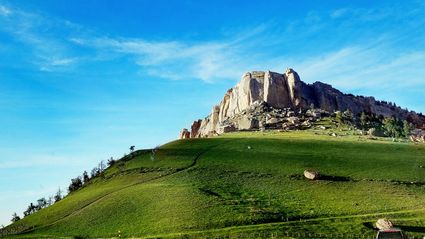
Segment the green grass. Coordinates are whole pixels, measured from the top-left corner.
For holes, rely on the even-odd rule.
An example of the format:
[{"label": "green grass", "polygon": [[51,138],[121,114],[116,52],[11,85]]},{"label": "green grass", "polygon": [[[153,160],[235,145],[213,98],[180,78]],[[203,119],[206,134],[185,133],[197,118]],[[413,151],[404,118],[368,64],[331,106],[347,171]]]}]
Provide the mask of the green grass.
[{"label": "green grass", "polygon": [[[11,225],[3,231],[17,233],[7,238],[76,237],[111,238],[115,237],[168,238],[197,238],[201,237],[304,238],[323,237],[334,238],[355,235],[361,238],[372,238],[374,234],[373,222],[382,217],[387,217],[395,221],[397,225],[413,236],[425,236],[425,167],[425,146],[382,140],[371,140],[363,136],[356,136],[353,132],[333,129],[329,131],[267,132],[251,132],[227,134],[220,137],[174,141],[160,148],[153,159],[149,150],[130,160],[119,162],[107,170],[103,178],[98,178],[88,185],[55,204]],[[309,168],[319,169],[327,180],[309,181],[302,177],[303,171]],[[327,134],[332,131],[338,133],[339,137],[332,137]]]}]

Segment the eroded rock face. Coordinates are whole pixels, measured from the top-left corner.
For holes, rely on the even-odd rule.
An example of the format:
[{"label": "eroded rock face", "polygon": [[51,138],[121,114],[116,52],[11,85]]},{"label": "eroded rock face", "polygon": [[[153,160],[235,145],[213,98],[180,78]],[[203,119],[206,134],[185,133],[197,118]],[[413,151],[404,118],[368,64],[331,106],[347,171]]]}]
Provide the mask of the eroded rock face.
[{"label": "eroded rock face", "polygon": [[186,139],[191,137],[189,136],[191,136],[189,131],[187,130],[189,129],[184,129],[186,128],[182,129],[181,133],[180,131],[179,139]]},{"label": "eroded rock face", "polygon": [[[293,69],[288,68],[283,74],[267,71],[256,71],[245,73],[242,77],[240,82],[234,87],[226,92],[222,100],[218,105],[214,106],[209,116],[202,120],[193,122],[190,137],[204,137],[236,130],[250,130],[260,128],[268,124],[276,124],[281,121],[282,117],[291,117],[296,115],[298,111],[303,110],[305,111],[311,108],[319,109],[319,113],[314,112],[310,112],[310,118],[320,117],[320,110],[327,112],[344,111],[348,109],[355,114],[363,112],[372,113],[378,115],[382,115],[386,117],[395,116],[400,119],[405,119],[417,126],[421,126],[425,124],[425,117],[410,111],[404,110],[390,103],[377,101],[372,97],[355,96],[350,94],[345,94],[325,83],[317,82],[310,84],[304,83]],[[274,114],[272,118],[264,119],[264,123],[259,115],[265,112],[261,110],[262,104],[266,105],[275,109],[290,109],[285,112],[286,116],[279,113]],[[291,129],[295,122],[288,122]]]},{"label": "eroded rock face", "polygon": [[201,126],[202,120],[197,120],[192,123],[190,135],[191,138],[196,138],[200,137],[199,130]]}]

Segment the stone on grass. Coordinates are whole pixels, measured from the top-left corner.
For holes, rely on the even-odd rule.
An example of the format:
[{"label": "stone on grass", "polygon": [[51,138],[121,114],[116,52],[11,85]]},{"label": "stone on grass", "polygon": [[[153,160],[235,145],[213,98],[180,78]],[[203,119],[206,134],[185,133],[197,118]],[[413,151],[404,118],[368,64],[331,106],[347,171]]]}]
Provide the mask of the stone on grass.
[{"label": "stone on grass", "polygon": [[305,170],[304,172],[304,176],[308,179],[313,180],[317,180],[320,176],[320,175],[319,171],[315,170]]},{"label": "stone on grass", "polygon": [[386,219],[378,219],[376,223],[376,227],[380,230],[390,229],[393,228],[393,224],[390,220]]}]

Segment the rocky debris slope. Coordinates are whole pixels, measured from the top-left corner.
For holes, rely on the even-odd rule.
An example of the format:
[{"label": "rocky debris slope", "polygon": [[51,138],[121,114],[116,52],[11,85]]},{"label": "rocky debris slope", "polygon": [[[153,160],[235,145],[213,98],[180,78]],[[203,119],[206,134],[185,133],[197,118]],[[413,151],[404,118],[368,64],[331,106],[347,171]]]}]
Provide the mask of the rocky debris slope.
[{"label": "rocky debris slope", "polygon": [[[355,96],[351,94],[345,94],[325,83],[317,82],[310,84],[304,83],[296,72],[289,68],[283,74],[267,71],[255,71],[246,73],[238,84],[226,92],[220,104],[214,106],[209,116],[202,120],[198,120],[193,122],[189,136],[192,138],[209,136],[237,130],[258,130],[270,128],[285,129],[299,128],[303,124],[308,126],[310,121],[324,113],[349,110],[356,115],[362,112],[388,117],[393,116],[403,120],[405,119],[416,126],[421,126],[425,124],[425,117],[414,112],[402,109],[394,104],[376,100],[372,97]],[[179,136],[186,138],[187,132]],[[308,109],[320,109],[315,110],[308,112]]]},{"label": "rocky debris slope", "polygon": [[425,130],[421,129],[414,129],[416,130],[412,130],[411,133],[410,140],[414,142],[418,142],[425,143]]}]

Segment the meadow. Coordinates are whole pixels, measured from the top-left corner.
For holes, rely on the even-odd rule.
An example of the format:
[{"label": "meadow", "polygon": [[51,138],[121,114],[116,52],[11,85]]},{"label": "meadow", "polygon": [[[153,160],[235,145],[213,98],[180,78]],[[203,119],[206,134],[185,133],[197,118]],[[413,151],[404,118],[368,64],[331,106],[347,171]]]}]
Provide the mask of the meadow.
[{"label": "meadow", "polygon": [[[387,139],[356,135],[349,131],[339,132],[339,136],[333,138],[328,130],[305,130],[286,132],[246,132],[232,133],[210,138],[178,140],[162,146],[154,152],[150,150],[141,151],[139,155],[126,160],[121,160],[106,170],[105,176],[94,179],[90,184],[71,194],[62,200],[5,228],[2,233],[8,238],[189,238],[373,238],[376,233],[374,222],[380,218],[389,218],[400,228],[407,232],[412,239],[425,237],[425,146],[405,142],[393,142]],[[313,181],[305,179],[302,172],[306,169],[315,169],[321,171],[322,179]]]}]

